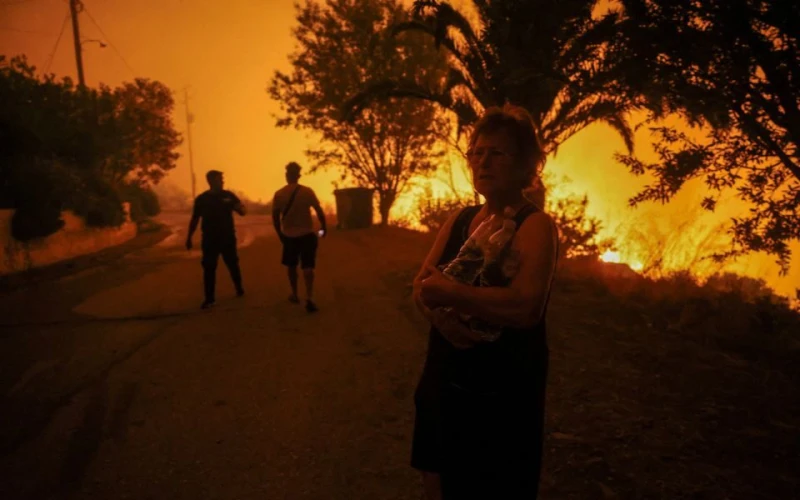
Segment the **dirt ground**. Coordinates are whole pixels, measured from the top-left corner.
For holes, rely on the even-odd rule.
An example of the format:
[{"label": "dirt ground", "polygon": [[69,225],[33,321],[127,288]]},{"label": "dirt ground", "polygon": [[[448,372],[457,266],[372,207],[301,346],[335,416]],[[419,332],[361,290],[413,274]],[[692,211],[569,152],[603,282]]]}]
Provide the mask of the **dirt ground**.
[{"label": "dirt ground", "polygon": [[[153,498],[420,499],[419,478],[408,465],[413,421],[413,393],[425,356],[427,327],[410,302],[410,280],[431,244],[431,236],[396,228],[373,228],[368,230],[334,231],[321,243],[318,276],[319,313],[311,316],[286,301],[288,293],[275,239],[258,239],[240,253],[248,295],[236,300],[223,267],[219,274],[219,305],[210,311],[199,311],[200,270],[197,256],[157,250],[136,252],[104,268],[0,296],[4,321],[0,391],[6,416],[1,431],[2,498]],[[660,312],[635,299],[621,300],[596,284],[564,276],[557,279],[548,318],[551,355],[542,499],[790,499],[800,490],[800,409],[796,350],[789,352],[731,346],[728,350],[689,330],[674,329]]]},{"label": "dirt ground", "polygon": [[[777,352],[755,338],[737,344],[725,341],[726,332],[712,332],[673,327],[677,320],[633,297],[622,300],[598,285],[561,273],[556,280],[549,309],[548,324],[551,365],[548,387],[545,454],[541,495],[543,499],[796,499],[800,483],[800,402],[798,386],[800,379],[800,342],[793,342],[793,350]],[[413,266],[405,274],[397,273],[395,289],[409,282]],[[407,235],[409,241],[402,246],[411,252],[418,235]],[[416,256],[423,255],[421,243]],[[406,264],[391,264],[399,269]]]}]

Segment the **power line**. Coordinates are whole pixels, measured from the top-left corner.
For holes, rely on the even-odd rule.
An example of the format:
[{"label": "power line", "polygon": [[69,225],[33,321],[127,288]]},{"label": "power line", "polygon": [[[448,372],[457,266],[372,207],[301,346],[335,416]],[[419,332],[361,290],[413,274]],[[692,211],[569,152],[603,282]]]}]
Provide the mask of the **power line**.
[{"label": "power line", "polygon": [[62,23],[61,29],[57,38],[54,46],[51,52],[47,62],[43,71],[43,73],[47,73],[52,62],[58,47],[66,26],[70,18],[70,13],[68,12],[65,17]]},{"label": "power line", "polygon": [[17,0],[15,1],[10,1],[0,2],[0,7],[14,6],[21,5],[34,2],[39,0]]},{"label": "power line", "polygon": [[128,69],[135,77],[137,74],[128,63],[122,55],[121,53],[111,41],[109,37],[105,33],[86,8],[85,4],[82,4],[82,10],[96,27],[104,38],[110,47],[111,46]]},{"label": "power line", "polygon": [[9,31],[30,34],[37,34],[39,35],[52,36],[56,34],[53,32],[49,32],[34,30],[28,30],[9,27],[0,26],[0,31]]}]

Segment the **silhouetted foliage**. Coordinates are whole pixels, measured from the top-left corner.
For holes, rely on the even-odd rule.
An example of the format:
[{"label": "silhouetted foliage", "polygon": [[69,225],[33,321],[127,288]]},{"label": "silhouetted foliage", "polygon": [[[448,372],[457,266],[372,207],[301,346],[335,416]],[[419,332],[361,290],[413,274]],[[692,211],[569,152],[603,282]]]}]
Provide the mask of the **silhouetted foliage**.
[{"label": "silhouetted foliage", "polygon": [[[121,199],[122,191],[131,183],[143,185],[156,183],[174,166],[179,155],[173,150],[182,142],[170,119],[173,103],[171,91],[159,82],[142,79],[113,88],[103,85],[95,89],[76,89],[69,77],[57,82],[53,75],[38,76],[22,56],[8,59],[0,56],[0,153],[0,206],[22,210],[20,227],[39,223],[39,228],[28,228],[14,234],[24,238],[45,236],[59,227],[57,210],[35,208],[45,206],[72,210],[91,226],[120,225],[124,220]],[[152,199],[142,199],[144,213],[153,211]],[[24,214],[33,212],[39,214],[36,218]]]},{"label": "silhouetted foliage", "polygon": [[76,177],[70,169],[58,161],[50,161],[34,158],[26,166],[25,170],[14,168],[9,163],[1,162],[0,166],[3,170],[1,179],[5,190],[13,191],[15,198],[4,198],[3,208],[15,209],[11,224],[12,236],[19,241],[28,241],[49,235],[63,227],[64,221],[60,218],[63,207],[63,200],[68,199],[78,187]]},{"label": "silhouetted foliage", "polygon": [[457,115],[460,129],[470,126],[486,107],[510,103],[524,107],[531,113],[546,151],[553,152],[570,137],[592,123],[603,122],[615,129],[623,139],[629,151],[633,148],[633,134],[625,115],[636,103],[620,92],[622,68],[618,63],[617,52],[619,15],[612,12],[595,19],[591,17],[595,0],[568,0],[557,2],[538,0],[514,0],[498,1],[473,0],[478,25],[470,22],[468,16],[446,2],[415,1],[413,20],[393,25],[392,32],[400,39],[412,33],[424,33],[429,37],[431,48],[443,49],[449,57],[449,76],[444,82],[426,82],[412,77],[389,78],[375,74],[371,82],[344,104],[345,117],[357,116],[363,107],[375,101],[395,97],[414,98],[437,103]]},{"label": "silhouetted foliage", "polygon": [[[631,200],[633,206],[648,200],[667,202],[689,179],[702,178],[710,192],[702,204],[707,210],[714,210],[716,202],[724,192],[736,188],[740,199],[751,205],[748,213],[732,220],[734,248],[728,255],[749,251],[764,251],[775,255],[784,272],[788,270],[791,256],[788,242],[800,239],[800,103],[800,51],[798,43],[800,3],[781,0],[622,0],[625,10],[624,34],[631,64],[640,68],[628,82],[632,92],[645,95],[650,109],[649,123],[654,136],[658,162],[646,163],[630,155],[619,157],[634,174],[651,174],[656,180]],[[697,138],[671,127],[652,123],[674,112],[679,113],[692,124],[702,126],[702,136]]]},{"label": "silhouetted foliage", "polygon": [[153,190],[149,187],[136,182],[130,182],[124,184],[119,191],[121,201],[130,203],[130,219],[136,222],[141,222],[159,214],[161,210],[159,198]]},{"label": "silhouetted foliage", "polygon": [[547,200],[548,212],[553,218],[559,231],[559,256],[568,258],[579,257],[592,257],[597,258],[605,250],[611,246],[610,241],[599,239],[599,232],[602,226],[599,220],[589,216],[586,212],[588,204],[588,197],[584,195],[583,197],[571,196]]},{"label": "silhouetted foliage", "polygon": [[370,78],[408,78],[413,74],[424,80],[444,80],[445,68],[442,56],[430,50],[419,36],[396,40],[385,31],[386,26],[407,20],[408,15],[397,0],[328,0],[324,2],[309,1],[297,7],[297,26],[293,32],[299,46],[290,56],[292,73],[275,72],[268,93],[281,104],[282,112],[277,125],[318,133],[322,141],[305,152],[312,161],[311,172],[323,168],[340,169],[343,180],[349,178],[359,186],[374,188],[378,194],[381,220],[385,225],[396,198],[405,191],[412,177],[432,171],[442,154],[437,147],[438,137],[448,134],[449,125],[432,104],[411,103],[407,101],[389,100],[369,106],[355,121],[345,123],[339,120],[341,104],[365,85]]},{"label": "silhouetted foliage", "polygon": [[420,225],[424,227],[430,232],[437,233],[452,214],[470,205],[470,200],[464,197],[453,196],[447,197],[434,197],[431,189],[425,189],[423,194],[417,197],[416,206],[417,218]]},{"label": "silhouetted foliage", "polygon": [[117,227],[125,222],[125,215],[121,207],[122,200],[118,193],[102,186],[89,197],[85,198],[87,202],[87,206],[82,213],[88,227],[108,227],[112,226]]}]

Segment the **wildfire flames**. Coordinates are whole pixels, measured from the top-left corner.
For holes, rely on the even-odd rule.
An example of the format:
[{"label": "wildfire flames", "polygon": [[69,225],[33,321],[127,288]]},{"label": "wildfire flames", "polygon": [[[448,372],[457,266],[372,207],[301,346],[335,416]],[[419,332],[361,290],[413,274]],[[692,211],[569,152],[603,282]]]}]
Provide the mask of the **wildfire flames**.
[{"label": "wildfire flames", "polygon": [[620,253],[612,250],[608,250],[600,256],[600,260],[604,262],[611,263],[624,263],[628,265],[631,269],[635,271],[640,272],[644,269],[644,265],[640,261],[634,260],[623,262]]}]

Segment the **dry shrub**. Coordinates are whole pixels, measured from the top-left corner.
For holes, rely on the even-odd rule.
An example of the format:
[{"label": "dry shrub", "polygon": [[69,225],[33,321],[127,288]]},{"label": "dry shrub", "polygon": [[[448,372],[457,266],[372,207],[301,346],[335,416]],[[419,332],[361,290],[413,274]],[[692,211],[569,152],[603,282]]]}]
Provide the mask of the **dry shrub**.
[{"label": "dry shrub", "polygon": [[671,272],[657,278],[638,275],[622,264],[611,264],[589,259],[567,259],[560,265],[556,285],[562,289],[579,288],[582,292],[614,295],[623,303],[638,310],[649,319],[649,323],[657,330],[684,335],[693,340],[731,350],[743,355],[752,356],[767,349],[774,353],[794,349],[800,341],[800,311],[794,309],[788,299],[778,295],[761,280],[731,273],[717,274],[702,281],[686,270]]},{"label": "dry shrub", "polygon": [[643,266],[643,274],[653,278],[666,278],[676,273],[687,272],[694,276],[708,276],[721,272],[727,263],[713,257],[728,252],[731,248],[731,239],[725,229],[726,223],[716,223],[704,222],[702,208],[687,208],[680,212],[675,212],[668,222],[649,213],[642,213],[629,219],[627,223],[617,230],[629,251],[638,256]]},{"label": "dry shrub", "polygon": [[420,225],[424,227],[430,232],[437,233],[450,216],[457,211],[471,204],[472,200],[465,197],[461,197],[454,195],[444,198],[435,198],[430,188],[425,188],[422,194],[417,197],[416,202],[416,216]]},{"label": "dry shrub", "polygon": [[405,215],[403,216],[393,217],[390,222],[391,226],[404,229],[414,229],[415,226],[414,221],[409,215]]},{"label": "dry shrub", "polygon": [[567,196],[557,199],[550,199],[547,203],[547,211],[553,218],[558,228],[559,234],[559,257],[590,257],[595,258],[611,247],[612,243],[607,239],[599,239],[599,233],[603,224],[597,219],[587,215],[588,197]]}]

